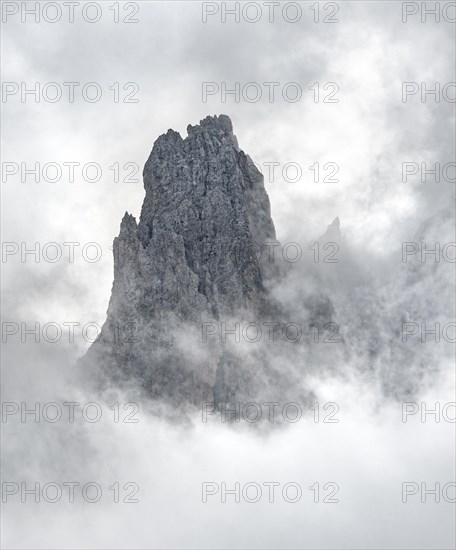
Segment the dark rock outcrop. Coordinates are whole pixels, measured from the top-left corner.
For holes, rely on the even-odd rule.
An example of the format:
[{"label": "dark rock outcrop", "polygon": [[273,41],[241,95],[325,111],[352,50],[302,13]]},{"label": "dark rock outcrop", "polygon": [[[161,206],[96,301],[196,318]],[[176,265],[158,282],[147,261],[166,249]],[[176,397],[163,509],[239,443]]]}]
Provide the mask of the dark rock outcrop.
[{"label": "dark rock outcrop", "polygon": [[[278,253],[273,263],[263,247],[277,243],[262,175],[238,145],[229,117],[223,115],[205,118],[199,125],[188,127],[185,140],[172,129],[157,139],[144,169],[145,196],[139,222],[126,212],[114,245],[114,282],[103,331],[79,363],[83,370],[90,369],[98,386],[132,389],[173,411],[206,403],[233,408],[233,403],[309,401],[319,381],[328,376],[361,377],[382,393],[400,399],[417,394],[427,373],[436,373],[442,356],[433,348],[402,338],[404,322],[419,324],[427,320],[432,325],[444,315],[442,323],[454,318],[454,260],[424,262],[418,252],[403,268],[380,277],[369,253],[354,254],[341,231],[337,217],[320,238],[307,244],[313,253],[299,263],[284,262]],[[413,240],[420,244],[453,246],[454,213],[449,209],[427,220]],[[439,346],[445,356],[452,343],[449,338]],[[394,267],[399,262],[386,261],[385,266]]]},{"label": "dark rock outcrop", "polygon": [[199,404],[203,401],[225,401],[249,399],[268,381],[263,362],[256,352],[245,353],[241,341],[229,349],[221,337],[204,342],[205,332],[221,334],[230,319],[266,319],[272,308],[265,286],[268,269],[258,252],[260,244],[276,237],[262,175],[247,154],[240,150],[229,117],[221,115],[205,118],[199,125],[187,127],[188,135],[184,140],[177,131],[170,130],[156,140],[143,172],[146,193],[138,225],[133,216],[126,213],[121,223],[119,236],[114,240],[114,281],[105,324],[99,337],[83,358],[83,364],[99,367],[114,380],[137,380],[149,396]]}]

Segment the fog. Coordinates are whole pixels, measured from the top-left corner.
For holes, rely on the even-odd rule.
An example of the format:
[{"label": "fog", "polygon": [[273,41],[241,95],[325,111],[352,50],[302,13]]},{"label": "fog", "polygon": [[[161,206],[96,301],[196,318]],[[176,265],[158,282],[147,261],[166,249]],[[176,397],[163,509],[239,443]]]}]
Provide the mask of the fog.
[{"label": "fog", "polygon": [[[95,162],[103,168],[99,181],[89,181],[77,167],[73,183],[65,173],[57,183],[19,173],[2,178],[2,241],[13,246],[2,251],[2,482],[17,483],[18,493],[3,496],[2,544],[6,548],[389,548],[454,548],[455,449],[454,408],[444,406],[455,401],[454,358],[454,262],[421,257],[421,250],[403,259],[403,243],[454,243],[454,167],[437,184],[431,176],[423,183],[420,172],[404,180],[403,163],[444,164],[454,162],[454,102],[411,95],[403,102],[403,82],[427,83],[428,87],[454,81],[454,25],[445,20],[421,22],[420,13],[402,21],[403,2],[339,2],[338,24],[315,23],[310,4],[302,1],[303,17],[292,25],[278,16],[272,24],[264,17],[256,23],[222,21],[219,11],[203,22],[201,2],[139,2],[138,24],[116,24],[106,2],[99,22],[90,24],[76,11],[75,22],[21,21],[19,13],[2,22],[2,81],[35,83],[96,82],[104,89],[101,101],[92,104],[77,96],[75,102],[21,101],[18,93],[2,103],[2,161],[32,167],[34,163]],[[229,114],[240,146],[263,172],[279,242],[299,244],[303,255],[297,263],[280,261],[281,279],[269,290],[286,315],[279,323],[299,323],[308,328],[310,299],[323,296],[331,300],[340,343],[314,342],[309,330],[299,343],[227,342],[247,357],[259,349],[269,354],[276,370],[296,378],[295,397],[303,417],[294,423],[282,417],[283,399],[270,384],[267,398],[279,402],[273,422],[268,421],[264,404],[262,422],[223,422],[220,412],[204,417],[201,409],[168,410],[165,404],[148,400],[135,384],[99,386],[76,366],[105,320],[113,276],[112,243],[125,210],[138,217],[144,196],[141,171],[156,138],[170,127],[186,136],[186,127],[211,114]],[[279,82],[275,101],[237,101],[217,93],[201,101],[204,82],[221,84]],[[79,483],[71,503],[65,488],[59,502],[21,500],[21,484],[50,483]],[[310,244],[325,241],[324,233],[335,217],[340,217],[339,263],[316,262]],[[202,357],[210,353],[198,327],[182,325],[179,346],[185,356]],[[138,85],[138,103],[113,102],[110,87],[116,82]],[[52,406],[35,421],[31,413],[21,422],[21,407],[55,402],[62,407],[62,419],[54,423]],[[315,102],[314,88],[330,82],[337,83],[339,103]],[[302,84],[303,101],[284,102],[281,90],[289,81]],[[98,483],[103,493],[98,503],[84,501],[79,488],[90,482]],[[286,502],[281,491],[286,483],[299,483],[303,494],[298,502]],[[43,247],[53,241],[64,251],[59,262],[47,261]],[[241,492],[246,483],[256,483],[263,489],[259,502],[249,502],[256,491]],[[63,334],[54,344],[43,326],[54,322]],[[95,408],[81,410],[87,403],[97,403],[102,413],[98,422],[88,421]],[[222,503],[222,482],[231,490],[240,482],[239,501],[230,493]],[[325,180],[327,163],[337,164],[336,182]],[[438,343],[429,333],[424,340],[422,322],[429,331],[440,322]],[[423,495],[422,482],[428,491],[440,482],[439,497]],[[292,166],[287,172],[286,163],[296,163],[303,173],[296,182]],[[268,482],[278,482],[273,503],[269,501]],[[68,402],[76,403],[74,423],[68,420]],[[126,162],[137,164],[137,171],[127,180]],[[115,482],[121,487],[121,502],[113,502]],[[116,183],[111,166],[119,162],[121,179]],[[73,262],[64,243],[77,243]],[[23,322],[29,330],[39,323],[37,336],[24,334]],[[21,253],[39,243],[38,256]],[[122,502],[134,488],[138,502]],[[76,323],[73,342],[68,336],[68,323]],[[203,501],[203,490],[218,489]],[[320,177],[315,181],[315,163],[319,163]],[[117,402],[121,421],[114,422]],[[404,482],[410,491],[404,503]],[[404,342],[404,322],[410,331]],[[437,417],[428,413],[438,405]]]}]

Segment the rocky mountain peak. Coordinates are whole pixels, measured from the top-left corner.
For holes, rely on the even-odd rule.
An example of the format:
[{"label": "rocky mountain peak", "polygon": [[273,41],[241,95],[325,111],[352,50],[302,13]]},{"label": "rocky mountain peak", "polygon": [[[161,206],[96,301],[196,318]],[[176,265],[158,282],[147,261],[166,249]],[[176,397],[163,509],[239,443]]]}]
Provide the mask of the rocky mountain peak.
[{"label": "rocky mountain peak", "polygon": [[322,238],[327,239],[331,239],[337,241],[341,240],[343,238],[342,235],[340,227],[340,222],[339,217],[336,217],[331,224],[327,226],[327,229],[325,233]]},{"label": "rocky mountain peak", "polygon": [[[156,140],[143,171],[145,196],[138,225],[132,215],[124,213],[119,234],[114,241],[114,281],[105,324],[99,337],[87,354],[87,359],[124,374],[129,373],[147,383],[150,393],[157,396],[173,393],[180,396],[185,389],[191,399],[212,393],[214,386],[218,395],[226,394],[222,381],[228,378],[231,395],[241,382],[247,387],[245,375],[236,360],[224,350],[214,351],[206,366],[190,365],[173,344],[176,327],[184,323],[200,330],[203,321],[218,321],[245,313],[257,319],[268,313],[269,303],[264,280],[268,274],[257,253],[259,244],[276,237],[270,213],[270,206],[262,176],[248,155],[240,150],[229,116],[208,116],[198,124],[187,128],[188,135],[183,139],[177,131],[169,130]],[[127,345],[122,338],[113,338],[112,327],[130,326],[134,323],[140,340]]]}]

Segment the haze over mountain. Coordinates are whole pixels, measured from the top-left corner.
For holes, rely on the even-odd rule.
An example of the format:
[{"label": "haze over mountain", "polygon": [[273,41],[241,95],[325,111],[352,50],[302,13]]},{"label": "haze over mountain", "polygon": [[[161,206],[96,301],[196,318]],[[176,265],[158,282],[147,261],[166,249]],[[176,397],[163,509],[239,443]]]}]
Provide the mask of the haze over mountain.
[{"label": "haze over mountain", "polygon": [[139,222],[126,212],[122,221],[119,235],[114,242],[114,282],[105,325],[100,336],[87,353],[85,361],[103,365],[111,375],[133,377],[139,380],[149,395],[193,402],[227,400],[251,397],[262,378],[259,363],[227,349],[224,345],[201,346],[202,323],[211,323],[218,328],[222,322],[241,314],[257,321],[271,315],[272,308],[265,285],[269,267],[258,252],[258,244],[276,238],[262,176],[250,158],[239,148],[229,117],[221,115],[206,118],[197,126],[188,126],[188,136],[184,139],[172,129],[157,139],[143,172],[146,193]]},{"label": "haze over mountain", "polygon": [[[416,393],[424,376],[438,369],[433,349],[418,349],[412,342],[402,342],[401,326],[408,319],[407,310],[424,313],[429,309],[420,294],[419,285],[410,287],[410,276],[417,271],[408,263],[382,280],[351,249],[341,231],[338,216],[320,237],[302,244],[297,262],[277,239],[263,177],[249,156],[240,149],[229,116],[208,116],[197,125],[188,127],[186,139],[172,129],[157,139],[143,170],[145,195],[139,222],[126,212],[114,243],[114,280],[106,319],[100,335],[80,362],[106,385],[135,385],[147,396],[177,406],[258,401],[308,400],[313,394],[311,379],[332,375],[347,377],[354,373],[377,386],[380,392],[400,398]],[[451,263],[419,271],[442,280],[440,271],[453,268]],[[450,210],[437,218],[440,225],[453,219]],[[437,220],[431,220],[422,225],[429,232]]]}]

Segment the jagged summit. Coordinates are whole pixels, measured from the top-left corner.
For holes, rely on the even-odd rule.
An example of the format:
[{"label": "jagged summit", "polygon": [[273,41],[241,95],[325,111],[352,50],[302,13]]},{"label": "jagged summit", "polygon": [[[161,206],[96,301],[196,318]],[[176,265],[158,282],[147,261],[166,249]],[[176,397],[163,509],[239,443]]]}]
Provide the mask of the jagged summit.
[{"label": "jagged summit", "polygon": [[187,135],[184,139],[179,132],[169,128],[168,131],[158,137],[153,147],[161,148],[159,147],[164,143],[170,143],[176,145],[180,144],[185,141],[194,139],[196,136],[205,134],[206,136],[209,134],[216,136],[222,141],[226,140],[231,141],[238,149],[238,143],[236,138],[233,133],[233,127],[231,119],[226,115],[221,114],[221,115],[208,116],[202,120],[196,125],[189,124],[187,127]]},{"label": "jagged summit", "polygon": [[189,135],[192,131],[197,131],[203,129],[211,129],[218,128],[223,131],[227,133],[233,133],[233,127],[232,122],[229,116],[222,114],[220,115],[208,116],[201,120],[199,125],[187,125],[187,131]]},{"label": "jagged summit", "polygon": [[[157,281],[157,291],[152,291],[154,301],[175,296],[176,300],[171,309],[185,317],[207,311],[215,315],[242,307],[261,306],[263,287],[261,267],[254,251],[255,242],[262,242],[269,238],[275,238],[275,230],[270,214],[270,205],[261,174],[247,155],[239,150],[230,119],[225,115],[204,118],[199,125],[189,127],[188,136],[183,140],[177,132],[169,131],[156,141],[143,172],[146,193],[138,226],[138,237],[142,252],[149,258],[154,258],[153,265],[147,266],[148,281]],[[178,298],[174,290],[177,287],[183,289]],[[143,270],[147,263],[142,261]],[[168,269],[172,263],[175,269]]]},{"label": "jagged summit", "polygon": [[[258,244],[276,237],[262,175],[250,158],[239,148],[229,116],[208,116],[195,126],[189,125],[187,138],[183,139],[177,131],[169,130],[156,140],[143,171],[145,196],[138,224],[132,215],[125,213],[121,223],[119,235],[114,239],[114,280],[106,320],[100,336],[86,355],[87,360],[130,376],[139,377],[153,396],[174,395],[191,400],[212,397],[214,390],[219,395],[247,390],[250,383],[241,362],[235,360],[224,350],[212,350],[211,357],[193,364],[175,345],[175,328],[184,323],[198,328],[195,338],[201,339],[201,322],[219,321],[246,311],[253,318],[259,318],[267,313],[269,305],[265,282],[267,274],[257,254]],[[130,345],[113,336],[113,327],[134,326],[140,341]]]}]

